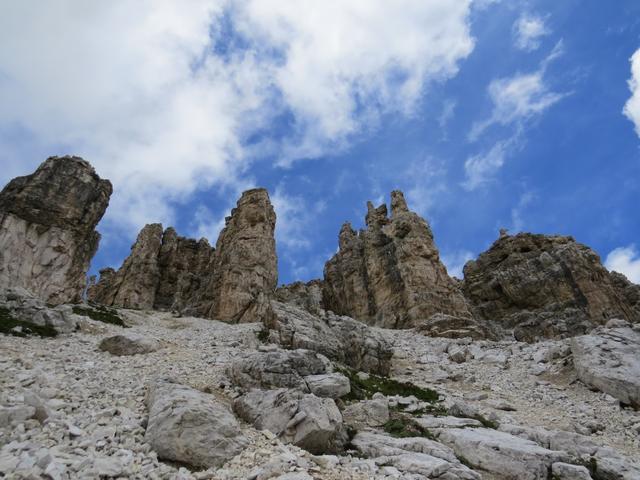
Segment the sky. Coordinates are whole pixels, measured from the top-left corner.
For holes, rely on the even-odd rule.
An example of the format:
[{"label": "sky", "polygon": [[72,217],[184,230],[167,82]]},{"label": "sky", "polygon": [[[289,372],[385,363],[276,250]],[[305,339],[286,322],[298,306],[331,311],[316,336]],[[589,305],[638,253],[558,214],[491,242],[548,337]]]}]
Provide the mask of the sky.
[{"label": "sky", "polygon": [[181,235],[214,241],[241,192],[258,185],[268,189],[277,214],[276,234],[280,284],[322,277],[323,264],[336,252],[339,228],[346,220],[363,229],[367,200],[388,204],[390,190],[403,190],[410,207],[428,220],[448,273],[461,277],[463,264],[491,246],[500,230],[569,235],[597,251],[606,265],[640,284],[640,3],[636,0],[397,0],[235,0],[156,0],[92,2],[81,0],[0,0],[0,184],[31,172],[49,156],[70,154],[84,157],[115,186],[108,211],[98,227],[103,239],[90,271],[121,265],[142,225],[156,222],[175,227]]}]

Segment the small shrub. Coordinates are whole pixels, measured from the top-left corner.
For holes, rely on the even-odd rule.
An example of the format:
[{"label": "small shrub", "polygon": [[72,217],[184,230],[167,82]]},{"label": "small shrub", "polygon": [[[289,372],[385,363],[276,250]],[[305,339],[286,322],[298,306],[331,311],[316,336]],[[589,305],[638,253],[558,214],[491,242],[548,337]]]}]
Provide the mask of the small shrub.
[{"label": "small shrub", "polygon": [[400,415],[401,416],[396,416],[384,424],[383,428],[385,432],[392,436],[397,438],[418,437],[423,437],[431,439],[436,439],[429,430],[422,427],[407,417]]}]

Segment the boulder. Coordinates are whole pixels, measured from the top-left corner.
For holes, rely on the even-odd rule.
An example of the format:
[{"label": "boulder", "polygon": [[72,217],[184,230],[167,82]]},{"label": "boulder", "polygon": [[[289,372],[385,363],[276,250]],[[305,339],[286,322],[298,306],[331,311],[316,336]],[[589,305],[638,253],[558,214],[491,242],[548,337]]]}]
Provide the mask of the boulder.
[{"label": "boulder", "polygon": [[505,329],[512,330],[517,340],[532,342],[544,338],[569,337],[583,334],[612,318],[621,318],[632,322],[639,319],[632,307],[601,262],[599,257],[594,251],[570,237],[538,235],[527,233],[523,233],[513,236],[503,235],[485,252],[465,265],[463,287],[465,295],[473,306],[475,317],[492,322]]},{"label": "boulder", "polygon": [[78,321],[69,305],[61,305],[54,307],[48,306],[44,301],[18,286],[0,293],[0,331],[22,336],[33,333],[43,336],[54,336],[58,334],[64,334],[74,332],[78,327]]},{"label": "boulder", "polygon": [[573,338],[570,343],[575,368],[579,379],[584,383],[592,387],[609,394],[624,404],[640,409],[640,355],[640,332],[628,327],[607,329],[601,328],[588,335]]},{"label": "boulder", "polygon": [[339,373],[326,373],[328,374],[311,375],[303,377],[309,391],[319,397],[338,399],[350,393],[350,383],[348,378]]},{"label": "boulder", "polygon": [[401,474],[410,475],[406,478],[433,478],[471,480],[479,480],[481,476],[460,462],[452,450],[444,445],[429,439],[420,437],[398,438],[371,432],[359,432],[352,440],[352,445],[364,455],[374,460],[377,465],[384,466],[394,466]]},{"label": "boulder", "polygon": [[553,463],[568,460],[568,455],[564,452],[551,450],[544,448],[532,441],[503,432],[486,428],[448,428],[437,431],[437,439],[454,450],[457,455],[464,458],[467,464],[499,476],[506,480],[547,480],[549,471]]},{"label": "boulder", "polygon": [[78,157],[49,157],[33,174],[13,179],[0,193],[0,289],[20,286],[52,305],[81,302],[86,280],[86,275],[90,262],[98,247],[100,236],[95,230],[107,207],[112,190],[110,182],[99,177],[89,163]]},{"label": "boulder", "polygon": [[264,391],[255,389],[237,399],[234,403],[234,411],[240,418],[261,430],[268,430],[275,434],[284,442],[293,444],[314,454],[336,453],[341,451],[346,443],[347,437],[340,412],[333,400],[329,398],[320,398],[312,394],[307,394],[294,390],[281,389]]},{"label": "boulder", "polygon": [[149,413],[149,419],[145,435],[145,439],[161,459],[184,463],[197,467],[218,467],[239,453],[248,445],[248,441],[242,433],[240,426],[232,413],[212,396],[166,379],[153,380],[148,388],[146,403]]},{"label": "boulder", "polygon": [[552,463],[552,478],[555,480],[593,480],[587,468],[583,466],[573,465],[560,462]]},{"label": "boulder", "polygon": [[349,223],[344,224],[339,235],[339,252],[324,265],[323,300],[325,309],[377,326],[389,328],[409,328],[415,326],[417,321],[425,320],[436,314],[445,314],[462,318],[471,318],[467,303],[455,281],[448,275],[445,267],[440,260],[430,227],[425,220],[409,210],[401,191],[392,191],[391,196],[391,218],[388,217],[386,204],[376,208],[368,201],[366,220],[367,229],[356,233]]},{"label": "boulder", "polygon": [[344,422],[356,430],[362,430],[366,428],[381,427],[390,420],[389,407],[389,400],[383,395],[379,394],[375,394],[373,399],[359,401],[346,406],[342,412]]},{"label": "boulder", "polygon": [[362,323],[345,316],[340,317],[328,312],[321,317],[315,316],[304,310],[291,305],[272,301],[274,315],[265,323],[265,327],[273,331],[272,340],[276,342],[285,348],[292,349],[304,348],[318,352],[334,361],[340,362],[354,369],[382,375],[389,375],[393,350],[382,334]]},{"label": "boulder", "polygon": [[160,348],[160,343],[157,339],[134,334],[124,334],[122,335],[117,335],[105,338],[99,343],[99,349],[110,353],[117,356],[124,356],[140,354],[144,354],[156,351]]},{"label": "boulder", "polygon": [[234,384],[242,389],[247,390],[254,388],[292,388],[309,393],[309,387],[305,381],[305,377],[324,375],[330,371],[330,362],[324,357],[309,350],[299,349],[297,350],[276,350],[255,352],[233,362],[230,367],[228,373],[231,380]]}]

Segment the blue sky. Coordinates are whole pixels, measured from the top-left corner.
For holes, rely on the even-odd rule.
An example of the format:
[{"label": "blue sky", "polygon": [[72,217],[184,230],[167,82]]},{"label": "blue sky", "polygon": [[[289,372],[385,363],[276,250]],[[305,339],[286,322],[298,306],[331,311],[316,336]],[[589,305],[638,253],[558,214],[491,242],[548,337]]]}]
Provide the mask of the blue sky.
[{"label": "blue sky", "polygon": [[126,2],[114,1],[100,5],[68,0],[49,2],[6,2],[0,9],[0,182],[31,171],[49,155],[78,154],[92,162],[100,174],[112,180],[116,189],[110,209],[99,228],[104,238],[91,270],[120,264],[143,223],[161,222],[188,236],[207,236],[213,244],[224,219],[242,190],[259,185],[269,189],[278,215],[277,238],[281,283],[320,277],[324,263],[337,249],[337,233],[344,220],[362,228],[366,201],[387,202],[390,190],[403,189],[410,206],[430,221],[441,254],[451,273],[458,275],[464,262],[491,246],[500,229],[570,235],[595,249],[608,265],[640,283],[640,91],[635,91],[640,78],[640,42],[640,2],[633,0],[603,1],[383,1],[315,2],[197,0],[191,3],[141,1],[134,12]]}]

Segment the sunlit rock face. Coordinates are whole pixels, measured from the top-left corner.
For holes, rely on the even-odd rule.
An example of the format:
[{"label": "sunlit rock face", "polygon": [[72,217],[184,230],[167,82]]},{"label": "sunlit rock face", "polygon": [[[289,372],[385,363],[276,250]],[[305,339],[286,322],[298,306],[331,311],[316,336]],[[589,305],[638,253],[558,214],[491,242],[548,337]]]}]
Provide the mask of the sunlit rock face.
[{"label": "sunlit rock face", "polygon": [[470,313],[464,297],[440,260],[431,229],[426,221],[408,209],[402,192],[394,191],[391,195],[391,217],[388,216],[386,204],[376,208],[369,201],[366,219],[367,228],[356,233],[348,222],[344,224],[339,234],[339,252],[325,264],[323,298],[325,308],[379,326],[393,328],[408,328],[436,314],[447,314],[456,317],[470,318]]},{"label": "sunlit rock face", "polygon": [[78,157],[65,156],[48,158],[33,174],[13,179],[0,193],[0,289],[11,287],[23,287],[51,304],[80,302],[86,282],[86,275],[90,262],[98,247],[100,236],[95,228],[107,208],[112,190],[111,182],[100,178],[88,162]]},{"label": "sunlit rock face", "polygon": [[117,272],[110,269],[102,269],[100,281],[90,287],[88,297],[92,301],[106,305],[140,309],[174,310],[186,314],[236,323],[261,321],[265,315],[271,315],[271,301],[277,284],[277,264],[274,233],[276,216],[265,189],[253,189],[244,193],[226,221],[215,248],[211,247],[205,239],[198,241],[178,236],[173,227],[163,231],[161,224],[149,224],[141,230],[129,256]]}]

